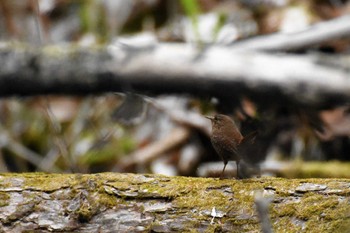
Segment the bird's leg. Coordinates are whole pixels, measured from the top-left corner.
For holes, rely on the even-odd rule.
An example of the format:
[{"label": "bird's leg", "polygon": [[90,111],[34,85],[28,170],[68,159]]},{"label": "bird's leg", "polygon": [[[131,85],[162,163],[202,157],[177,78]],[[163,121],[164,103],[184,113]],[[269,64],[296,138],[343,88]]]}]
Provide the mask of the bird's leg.
[{"label": "bird's leg", "polygon": [[240,175],[239,174],[239,160],[237,160],[236,163],[236,179],[241,179]]},{"label": "bird's leg", "polygon": [[229,161],[224,161],[224,166],[222,172],[220,176],[220,180],[224,179],[223,178],[223,175],[227,164],[228,162]]}]

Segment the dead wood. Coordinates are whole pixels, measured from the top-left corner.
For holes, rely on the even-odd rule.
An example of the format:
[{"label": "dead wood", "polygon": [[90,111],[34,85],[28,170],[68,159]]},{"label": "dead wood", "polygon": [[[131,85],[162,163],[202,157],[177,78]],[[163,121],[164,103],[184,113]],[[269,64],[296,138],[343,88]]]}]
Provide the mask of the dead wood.
[{"label": "dead wood", "polygon": [[132,91],[154,95],[161,94],[185,94],[200,97],[208,97],[212,96],[229,99],[234,99],[244,96],[249,96],[254,101],[266,104],[291,104],[307,106],[322,107],[332,106],[348,102],[350,97],[349,66],[349,59],[345,56],[329,56],[317,54],[309,55],[271,54],[253,51],[239,51],[222,46],[212,46],[205,49],[199,49],[182,44],[172,44],[163,43],[143,48],[135,48],[119,44],[114,44],[104,48],[67,46],[50,46],[39,49],[28,48],[22,45],[4,44],[0,47],[0,62],[3,66],[0,70],[0,96],[55,94],[83,95],[119,91]]},{"label": "dead wood", "polygon": [[0,228],[2,232],[17,232],[30,231],[53,232],[186,232],[193,230],[200,232],[258,232],[261,228],[254,202],[256,194],[269,199],[271,203],[268,212],[274,232],[342,232],[350,227],[350,209],[349,205],[350,179],[288,179],[266,178],[242,180],[183,177],[170,177],[155,175],[105,173],[89,175],[73,174],[45,174],[41,173],[15,174],[8,173],[0,175]]}]

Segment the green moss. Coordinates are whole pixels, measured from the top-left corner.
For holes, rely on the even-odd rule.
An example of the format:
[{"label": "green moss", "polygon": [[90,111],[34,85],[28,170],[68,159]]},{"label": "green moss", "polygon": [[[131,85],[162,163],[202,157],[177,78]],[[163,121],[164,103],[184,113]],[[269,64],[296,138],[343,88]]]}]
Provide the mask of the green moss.
[{"label": "green moss", "polygon": [[204,179],[194,178],[178,177],[178,179],[160,183],[157,185],[151,184],[141,185],[141,189],[149,191],[147,192],[155,193],[161,196],[166,198],[175,199],[173,203],[179,208],[191,208],[194,206],[199,210],[210,210],[215,206],[218,210],[222,209],[226,209],[226,196],[219,192],[218,190],[223,184],[222,182],[218,182],[212,179]]},{"label": "green moss", "polygon": [[323,195],[318,194],[320,195],[316,195],[306,196],[304,197],[301,202],[296,205],[296,214],[298,218],[304,219],[308,219],[312,216],[316,216],[321,217],[321,214],[325,215],[324,211],[333,208],[337,207],[338,203],[338,198],[334,196],[326,197]]},{"label": "green moss", "polygon": [[329,162],[297,162],[288,167],[282,171],[280,175],[285,177],[296,178],[310,178],[314,177],[323,178],[339,178],[337,177],[346,178],[350,177],[349,169],[350,171],[350,163],[337,161],[331,161]]},{"label": "green moss", "polygon": [[296,212],[295,204],[293,203],[289,203],[287,204],[282,204],[274,205],[272,209],[271,207],[272,214],[273,213],[279,217],[290,216],[294,216]]},{"label": "green moss", "polygon": [[303,221],[296,219],[292,219],[292,222],[290,217],[280,217],[271,220],[273,227],[274,232],[282,232],[286,233],[297,232],[302,232],[302,226],[304,223]]},{"label": "green moss", "polygon": [[[208,225],[208,226],[205,231],[205,233],[211,233],[218,232],[222,232],[222,224],[216,223],[218,224],[214,224]],[[200,232],[196,230],[195,230],[191,232],[195,233],[193,232]]]},{"label": "green moss", "polygon": [[333,229],[333,233],[337,233],[337,232],[341,233],[349,231],[350,227],[350,219],[348,218],[346,219],[342,219],[334,221],[332,226],[330,227]]},{"label": "green moss", "polygon": [[[274,226],[277,233],[278,232],[284,228],[283,225],[288,225],[288,232],[299,232],[302,224],[305,232],[328,232],[332,231],[339,232],[334,230],[339,229],[343,229],[341,223],[348,219],[348,213],[350,213],[350,208],[346,203],[342,204],[339,200],[339,196],[335,195],[327,195],[315,192],[307,192],[299,197],[294,197],[292,192],[290,195],[290,202],[286,198],[284,203],[277,203],[273,205],[271,213],[272,218],[277,220]],[[314,180],[314,183],[319,183],[327,184],[328,180]],[[282,224],[281,219],[285,219]],[[311,179],[307,181],[313,182]],[[292,218],[293,222],[290,222]],[[341,219],[341,221],[337,220]]]},{"label": "green moss", "polygon": [[74,213],[76,214],[79,221],[82,222],[88,222],[96,212],[96,208],[95,210],[94,207],[88,204],[84,203],[84,204],[80,206],[80,208]]},{"label": "green moss", "polygon": [[[199,229],[205,227],[212,219],[211,212],[214,207],[217,213],[224,215],[216,218],[213,225],[208,225],[207,232],[214,232],[224,230],[227,226],[238,231],[256,231],[260,227],[254,204],[255,193],[265,190],[275,191],[270,208],[270,216],[275,232],[298,232],[302,231],[309,232],[338,232],[350,225],[349,216],[350,211],[348,194],[350,180],[344,179],[295,179],[269,178],[238,180],[229,179],[223,180],[208,178],[176,177],[171,178],[159,175],[144,175],[105,173],[90,175],[64,174],[25,173],[23,174],[3,174],[0,180],[0,187],[11,185],[11,180],[19,180],[23,180],[21,189],[28,190],[41,190],[47,192],[53,192],[62,188],[69,190],[68,195],[61,198],[79,198],[80,205],[73,214],[82,222],[89,221],[101,207],[112,208],[118,205],[131,205],[144,202],[150,203],[161,201],[172,203],[166,212],[168,218],[181,219],[185,215],[196,220],[186,223],[191,226],[197,225]],[[306,182],[308,183],[323,184],[327,186],[327,190],[306,190],[296,191],[297,187]],[[8,205],[9,196],[4,190],[0,195],[0,199],[5,201],[1,205]],[[163,216],[164,212],[154,212],[154,216]],[[27,205],[23,206],[29,210],[34,207]],[[28,196],[25,198],[34,199],[36,198]],[[81,190],[89,190],[83,194]],[[26,213],[25,209],[19,212]],[[140,209],[141,212],[146,210]]]},{"label": "green moss", "polygon": [[10,195],[4,192],[0,192],[0,207],[3,207],[9,205],[10,197]]},{"label": "green moss", "polygon": [[47,192],[53,191],[72,186],[74,186],[76,183],[73,178],[75,176],[71,175],[68,178],[66,174],[56,174],[36,173],[21,173],[21,176],[25,178],[24,181],[23,188],[26,189],[33,189],[43,191],[49,191]]}]

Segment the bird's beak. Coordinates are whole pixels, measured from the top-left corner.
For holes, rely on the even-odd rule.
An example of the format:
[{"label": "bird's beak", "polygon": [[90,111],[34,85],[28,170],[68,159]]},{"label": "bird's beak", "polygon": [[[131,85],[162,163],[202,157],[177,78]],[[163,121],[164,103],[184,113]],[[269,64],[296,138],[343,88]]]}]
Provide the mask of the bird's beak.
[{"label": "bird's beak", "polygon": [[205,118],[212,120],[214,120],[214,117],[212,116],[205,116]]}]

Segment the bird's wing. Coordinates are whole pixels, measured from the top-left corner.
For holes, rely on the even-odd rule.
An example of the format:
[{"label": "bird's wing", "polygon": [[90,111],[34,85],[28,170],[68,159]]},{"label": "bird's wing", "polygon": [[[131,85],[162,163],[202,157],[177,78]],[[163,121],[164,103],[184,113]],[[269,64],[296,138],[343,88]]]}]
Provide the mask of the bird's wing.
[{"label": "bird's wing", "polygon": [[246,154],[248,148],[249,151],[249,147],[253,144],[258,133],[257,131],[254,131],[248,134],[248,135],[244,137],[240,144],[238,145],[237,149],[238,153],[242,155],[243,157],[245,153]]},{"label": "bird's wing", "polygon": [[230,143],[224,143],[222,144],[223,150],[225,150],[227,153],[231,154],[232,152],[236,154],[238,153],[237,146],[236,144]]}]

